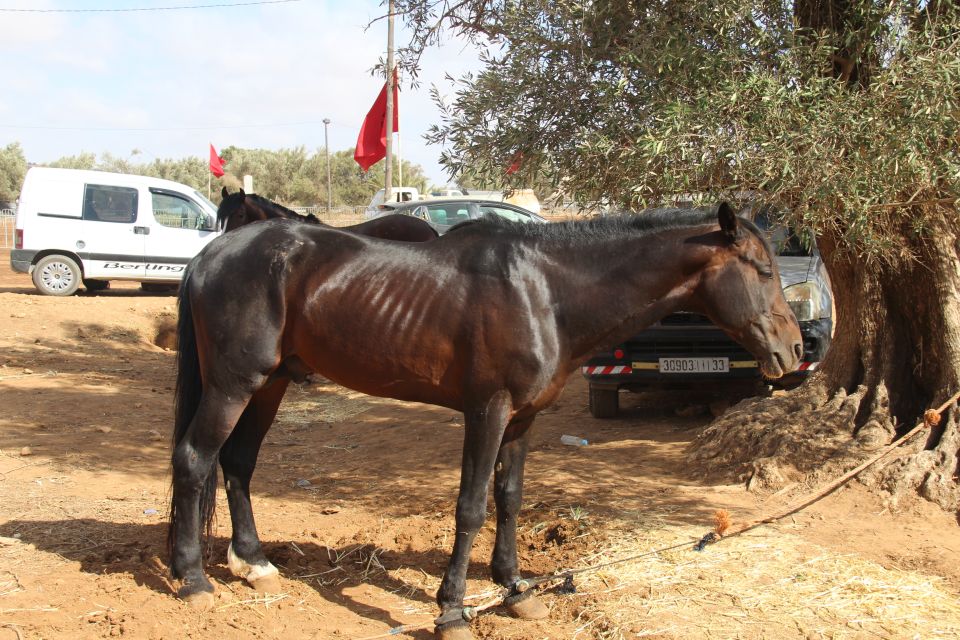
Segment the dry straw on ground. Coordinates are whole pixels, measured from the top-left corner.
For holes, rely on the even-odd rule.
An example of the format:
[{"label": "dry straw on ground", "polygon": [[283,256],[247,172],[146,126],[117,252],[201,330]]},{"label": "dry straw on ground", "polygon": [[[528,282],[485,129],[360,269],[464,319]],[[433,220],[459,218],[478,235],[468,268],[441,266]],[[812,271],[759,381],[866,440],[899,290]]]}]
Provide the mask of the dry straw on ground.
[{"label": "dry straw on ground", "polygon": [[[555,597],[553,607],[569,610],[580,622],[576,638],[616,639],[655,637],[660,638],[960,638],[960,600],[941,579],[908,571],[889,569],[851,554],[844,556],[809,543],[782,528],[764,527],[750,533],[709,546],[702,552],[679,549],[621,565],[599,573],[582,574],[577,595]],[[705,532],[689,527],[668,527],[640,530],[623,526],[591,560],[594,565],[700,536]]]}]

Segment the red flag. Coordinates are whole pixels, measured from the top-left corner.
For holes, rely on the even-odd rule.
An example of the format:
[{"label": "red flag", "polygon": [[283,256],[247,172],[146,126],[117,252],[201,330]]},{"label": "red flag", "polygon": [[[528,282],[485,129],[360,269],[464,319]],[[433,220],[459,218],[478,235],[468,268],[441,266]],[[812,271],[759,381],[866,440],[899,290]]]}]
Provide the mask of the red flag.
[{"label": "red flag", "polygon": [[[364,120],[358,137],[354,157],[364,172],[386,156],[386,112],[387,82]],[[399,132],[398,111],[398,89],[395,70],[394,75],[393,100],[393,132]]]},{"label": "red flag", "polygon": [[217,153],[211,142],[210,147],[210,154],[209,167],[211,172],[218,178],[223,176],[225,172],[224,171],[225,162]]}]

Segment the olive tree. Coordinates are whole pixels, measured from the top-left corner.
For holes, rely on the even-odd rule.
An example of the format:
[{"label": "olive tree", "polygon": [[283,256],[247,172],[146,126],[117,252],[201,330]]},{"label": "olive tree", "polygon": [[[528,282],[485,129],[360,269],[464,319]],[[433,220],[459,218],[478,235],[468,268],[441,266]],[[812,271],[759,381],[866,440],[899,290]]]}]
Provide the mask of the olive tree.
[{"label": "olive tree", "polygon": [[0,207],[7,203],[12,203],[17,199],[27,168],[27,163],[22,148],[19,143],[14,142],[0,149]]},{"label": "olive tree", "polygon": [[[707,471],[775,484],[795,476],[847,466],[912,428],[925,407],[942,402],[960,387],[960,237],[956,205],[960,182],[958,107],[960,99],[960,18],[951,3],[861,2],[854,0],[796,0],[795,4],[765,0],[616,1],[466,0],[460,2],[395,0],[414,36],[401,59],[414,68],[420,53],[451,30],[480,44],[482,69],[463,78],[429,138],[445,147],[442,159],[449,170],[516,185],[546,179],[561,192],[584,201],[606,200],[637,209],[699,194],[712,199],[749,196],[778,206],[786,223],[815,235],[833,281],[837,319],[834,343],[819,372],[787,395],[743,402],[714,423],[693,445],[689,456]],[[933,432],[906,445],[904,453],[868,480],[895,493],[915,490],[951,510],[960,507],[957,473],[960,429],[953,412]]]}]

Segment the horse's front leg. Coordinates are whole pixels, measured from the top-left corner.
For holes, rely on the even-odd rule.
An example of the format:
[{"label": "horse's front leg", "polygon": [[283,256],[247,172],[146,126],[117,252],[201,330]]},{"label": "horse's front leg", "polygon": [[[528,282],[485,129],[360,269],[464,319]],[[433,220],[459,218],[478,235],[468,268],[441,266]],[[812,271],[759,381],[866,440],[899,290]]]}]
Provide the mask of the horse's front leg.
[{"label": "horse's front leg", "polygon": [[442,613],[437,620],[437,636],[443,640],[469,640],[473,637],[468,628],[466,619],[462,617],[465,582],[470,553],[475,536],[484,522],[488,487],[508,419],[510,408],[509,396],[505,391],[497,394],[482,406],[468,408],[464,411],[465,431],[460,486],[456,510],[456,536],[450,561],[436,598]]},{"label": "horse's front leg", "polygon": [[516,587],[521,578],[518,568],[516,539],[517,519],[521,508],[525,459],[527,454],[530,428],[534,417],[510,423],[505,433],[495,465],[494,494],[497,511],[496,539],[492,557],[491,568],[493,581],[513,591],[504,601],[513,615],[523,619],[543,619],[549,614],[548,608],[534,595],[534,590],[520,592]]},{"label": "horse's front leg", "polygon": [[250,498],[250,484],[261,444],[274,419],[289,382],[283,378],[257,392],[248,404],[235,428],[221,450],[219,458],[223,471],[232,524],[232,536],[227,555],[228,566],[233,574],[244,579],[258,592],[275,593],[281,590],[277,568],[264,556],[255,525]]}]

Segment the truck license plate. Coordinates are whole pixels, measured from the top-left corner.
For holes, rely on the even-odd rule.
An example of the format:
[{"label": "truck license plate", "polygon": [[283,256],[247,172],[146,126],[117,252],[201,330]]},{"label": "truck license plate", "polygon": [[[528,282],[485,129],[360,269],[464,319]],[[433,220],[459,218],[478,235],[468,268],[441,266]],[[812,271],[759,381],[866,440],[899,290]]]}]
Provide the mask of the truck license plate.
[{"label": "truck license plate", "polygon": [[722,373],[729,372],[729,359],[725,357],[690,357],[686,358],[659,358],[659,372],[666,374]]}]

